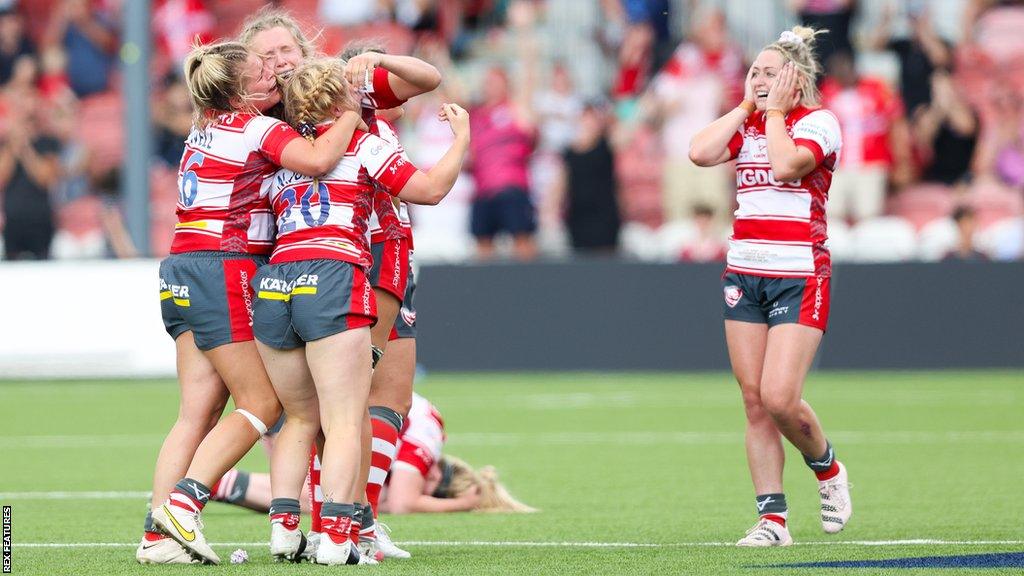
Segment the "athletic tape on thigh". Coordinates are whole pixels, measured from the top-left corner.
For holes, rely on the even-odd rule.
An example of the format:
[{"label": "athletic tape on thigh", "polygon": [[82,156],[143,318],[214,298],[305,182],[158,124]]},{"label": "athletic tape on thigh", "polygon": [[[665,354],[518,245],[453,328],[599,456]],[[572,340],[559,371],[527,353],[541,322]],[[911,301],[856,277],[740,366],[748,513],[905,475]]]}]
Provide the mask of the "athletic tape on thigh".
[{"label": "athletic tape on thigh", "polygon": [[243,409],[236,409],[236,411],[246,418],[257,431],[261,437],[267,433],[268,428],[261,420],[251,413]]}]

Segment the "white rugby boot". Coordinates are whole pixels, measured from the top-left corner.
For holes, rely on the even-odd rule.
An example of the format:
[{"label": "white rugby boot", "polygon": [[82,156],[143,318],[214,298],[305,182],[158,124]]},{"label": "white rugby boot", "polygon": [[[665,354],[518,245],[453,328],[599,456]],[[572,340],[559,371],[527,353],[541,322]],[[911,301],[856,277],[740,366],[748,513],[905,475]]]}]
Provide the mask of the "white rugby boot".
[{"label": "white rugby boot", "polygon": [[842,463],[837,461],[839,471],[833,478],[819,482],[819,491],[821,506],[821,521],[824,532],[832,534],[842,531],[852,514],[852,503],[850,497],[850,486],[846,469]]},{"label": "white rugby boot", "polygon": [[280,514],[271,518],[271,528],[270,551],[276,562],[301,562],[307,543],[307,539],[299,527],[299,516],[292,514]]},{"label": "white rugby boot", "polygon": [[321,533],[310,530],[310,531],[306,533],[306,544],[305,548],[300,555],[302,559],[314,563],[316,562],[316,557],[321,537]]},{"label": "white rugby boot", "polygon": [[748,530],[745,537],[738,541],[736,545],[740,547],[760,547],[787,546],[791,545],[793,541],[787,528],[777,522],[762,517],[750,530]]},{"label": "white rugby boot", "polygon": [[411,553],[396,546],[392,541],[390,537],[390,528],[378,520],[375,525],[376,544],[378,549],[382,552],[385,558],[407,559],[411,558]]},{"label": "white rugby boot", "polygon": [[149,541],[144,536],[136,552],[136,560],[141,564],[185,564],[200,563],[181,544],[169,537],[163,537],[159,540]]},{"label": "white rugby boot", "polygon": [[158,530],[172,538],[180,544],[194,557],[205,563],[219,564],[220,560],[216,553],[210,547],[201,531],[203,525],[198,513],[194,513],[173,505],[168,500],[163,504],[151,512],[153,523]]},{"label": "white rugby boot", "polygon": [[376,539],[367,537],[361,535],[358,547],[361,556],[372,559],[379,563],[384,560],[385,557],[382,551],[378,547]]},{"label": "white rugby boot", "polygon": [[323,518],[322,524],[323,530],[320,537],[316,557],[316,564],[333,565],[379,564],[376,560],[362,556],[358,548],[352,543],[349,534],[350,519],[346,518],[341,522],[334,518]]}]

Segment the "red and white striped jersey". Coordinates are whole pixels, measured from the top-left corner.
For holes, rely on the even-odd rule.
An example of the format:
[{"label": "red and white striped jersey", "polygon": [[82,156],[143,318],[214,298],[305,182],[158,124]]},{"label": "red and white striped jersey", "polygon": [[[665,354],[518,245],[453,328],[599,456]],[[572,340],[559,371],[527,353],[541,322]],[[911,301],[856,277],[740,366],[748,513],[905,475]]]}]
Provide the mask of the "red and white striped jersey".
[{"label": "red and white striped jersey", "polygon": [[727,257],[727,271],[770,277],[796,277],[829,276],[831,271],[830,256],[825,244],[827,237],[825,208],[833,172],[840,156],[842,141],[838,120],[828,110],[797,107],[785,117],[786,126],[796,145],[810,149],[818,163],[811,172],[798,181],[780,182],[773,175],[768,157],[764,113],[758,112],[750,116],[728,144],[731,157],[736,159],[737,209]]},{"label": "red and white striped jersey", "polygon": [[[390,194],[397,195],[416,171],[415,166],[401,156],[394,146],[377,136],[356,129],[345,156],[331,171],[319,178],[313,178],[282,169],[277,173],[270,191],[270,201],[277,220],[277,243],[271,257],[271,263],[313,259],[338,259],[369,268],[371,261],[366,235],[374,185],[379,182]],[[330,125],[320,125],[319,131],[325,131]]]},{"label": "red and white striped jersey", "polygon": [[[370,242],[374,244],[390,240],[407,239],[412,242],[412,228],[407,204],[393,197],[386,188],[378,186],[374,193],[373,208],[369,223]],[[399,140],[396,132],[392,124],[385,120],[374,116],[369,126],[371,133],[380,137],[391,144],[396,148],[403,159],[409,161],[408,155]]]},{"label": "red and white striped jersey", "polygon": [[397,455],[391,468],[403,467],[414,470],[426,477],[429,470],[440,458],[446,438],[443,420],[439,411],[427,400],[414,392],[411,407],[399,438]]},{"label": "red and white striped jersey", "polygon": [[287,124],[270,117],[253,114],[226,114],[204,129],[193,128],[187,139],[178,174],[178,222],[170,252],[175,253],[204,250],[266,254],[271,252],[274,233],[274,223],[267,196],[283,150],[288,143],[300,135]]}]

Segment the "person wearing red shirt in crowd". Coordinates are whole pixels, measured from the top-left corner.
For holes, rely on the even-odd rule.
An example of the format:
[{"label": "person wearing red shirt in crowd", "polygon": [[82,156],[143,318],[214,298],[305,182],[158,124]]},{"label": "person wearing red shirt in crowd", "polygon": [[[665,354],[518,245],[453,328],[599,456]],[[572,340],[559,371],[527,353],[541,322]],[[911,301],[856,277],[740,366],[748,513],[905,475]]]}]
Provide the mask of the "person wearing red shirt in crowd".
[{"label": "person wearing red shirt in crowd", "polygon": [[910,182],[912,174],[911,150],[912,145],[908,123],[905,119],[901,99],[883,80],[857,74],[852,55],[848,52],[836,52],[828,63],[829,75],[821,85],[822,105],[833,112],[839,120],[844,142],[842,159],[835,173],[829,194],[828,217],[858,221],[880,215],[883,209],[887,186],[887,177],[891,172],[894,185],[902,186]]},{"label": "person wearing red shirt in crowd", "polygon": [[738,203],[722,286],[726,340],[733,371],[740,386],[747,419],[746,448],[760,519],[737,546],[785,546],[793,543],[787,527],[788,508],[783,490],[783,436],[801,452],[807,465],[818,477],[822,528],[827,534],[842,531],[852,512],[846,469],[837,459],[812,407],[802,399],[804,383],[826,327],[829,313],[831,264],[826,242],[825,207],[832,175],[843,147],[838,121],[830,111],[819,107],[815,79],[820,69],[813,52],[815,30],[798,26],[762,50],[748,73],[743,102],[694,136],[689,157],[699,166],[715,166],[735,159]]},{"label": "person wearing red shirt in crowd", "polygon": [[643,107],[647,115],[659,118],[664,126],[661,131],[665,155],[664,186],[664,216],[667,221],[688,219],[697,204],[710,205],[718,215],[726,215],[732,207],[728,173],[725,169],[703,170],[688,160],[689,142],[695,134],[722,113],[722,102],[734,102],[742,96],[745,69],[742,51],[729,40],[724,14],[718,9],[709,9],[696,17],[691,35],[692,39],[680,45],[653,82]]}]

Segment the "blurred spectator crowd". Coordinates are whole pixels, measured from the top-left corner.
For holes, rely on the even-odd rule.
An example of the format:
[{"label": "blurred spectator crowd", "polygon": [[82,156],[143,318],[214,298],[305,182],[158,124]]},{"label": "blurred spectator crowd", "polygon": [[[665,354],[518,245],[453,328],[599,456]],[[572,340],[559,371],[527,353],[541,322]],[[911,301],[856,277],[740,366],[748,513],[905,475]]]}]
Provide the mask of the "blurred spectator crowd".
[{"label": "blurred spectator crowd", "polygon": [[[428,169],[441,155],[451,132],[435,118],[441,101],[455,101],[470,107],[475,142],[465,174],[442,205],[413,211],[418,260],[455,262],[481,258],[556,258],[614,254],[650,261],[724,261],[734,201],[734,168],[698,169],[687,158],[690,136],[741,100],[746,69],[760,47],[797,21],[831,30],[821,47],[823,104],[839,117],[845,143],[828,204],[830,246],[836,261],[1019,260],[1024,254],[1024,0],[775,0],[756,3],[762,12],[752,18],[749,0],[282,0],[270,3],[294,13],[324,53],[337,53],[348,41],[375,38],[392,52],[415,55],[437,66],[445,79],[439,91],[407,103],[399,133],[415,164]],[[119,57],[122,0],[0,0],[0,221],[5,259],[132,257],[140,255],[126,230],[120,188],[124,135]],[[192,115],[179,67],[195,38],[207,41],[236,34],[243,20],[269,2],[248,0],[153,0],[152,104],[154,144],[151,166],[151,256],[166,254],[175,222],[176,170]],[[511,188],[527,189],[532,209],[501,200]]]}]

